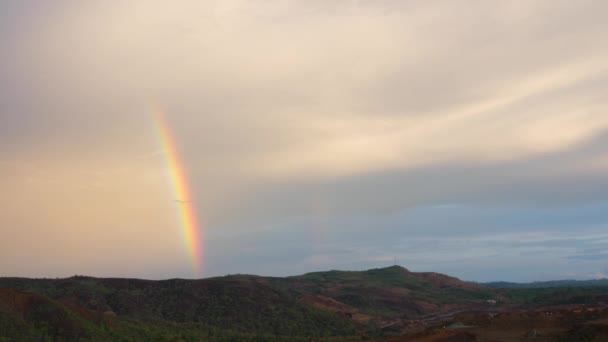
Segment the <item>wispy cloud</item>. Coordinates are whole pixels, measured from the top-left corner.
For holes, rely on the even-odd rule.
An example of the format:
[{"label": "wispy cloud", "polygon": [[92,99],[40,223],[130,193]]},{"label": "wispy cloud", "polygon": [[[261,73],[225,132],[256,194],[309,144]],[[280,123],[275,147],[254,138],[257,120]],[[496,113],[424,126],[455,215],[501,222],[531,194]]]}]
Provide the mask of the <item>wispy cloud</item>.
[{"label": "wispy cloud", "polygon": [[[491,257],[501,269],[516,269],[527,257],[544,264],[550,257],[572,262],[554,266],[572,269],[584,264],[582,245],[601,245],[606,238],[594,229],[606,223],[608,116],[608,46],[603,44],[608,28],[604,15],[608,5],[597,1],[474,2],[378,1],[183,1],[178,5],[161,1],[119,0],[80,3],[61,0],[48,4],[35,1],[3,1],[0,5],[0,49],[5,52],[0,63],[0,164],[0,232],[12,235],[11,246],[0,245],[0,270],[21,274],[117,273],[129,270],[114,265],[115,258],[138,260],[143,275],[163,275],[150,260],[162,259],[183,276],[181,244],[150,108],[154,103],[166,112],[190,176],[207,241],[208,271],[218,275],[227,270],[291,273],[290,265],[364,267],[401,253],[393,244],[399,240],[413,253],[401,255],[413,267],[437,267],[457,253],[460,274],[483,277],[468,270]],[[18,262],[26,250],[36,250],[44,263]],[[234,259],[239,245],[251,260]],[[66,249],[85,256],[78,261],[66,255]],[[104,251],[110,256],[101,261],[94,257]],[[130,247],[135,240],[140,254]]]}]

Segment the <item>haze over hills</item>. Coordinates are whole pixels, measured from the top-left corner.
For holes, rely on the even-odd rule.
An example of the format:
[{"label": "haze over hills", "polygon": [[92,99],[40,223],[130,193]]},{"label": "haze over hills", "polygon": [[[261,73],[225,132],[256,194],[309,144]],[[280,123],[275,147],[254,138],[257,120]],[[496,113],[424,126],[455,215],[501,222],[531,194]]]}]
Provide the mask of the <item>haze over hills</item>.
[{"label": "haze over hills", "polygon": [[482,285],[495,288],[540,288],[563,287],[587,287],[608,286],[608,279],[603,278],[601,279],[579,280],[570,279],[547,281],[538,281],[527,283],[522,283],[499,281],[495,282],[479,283]]},{"label": "haze over hills", "polygon": [[411,272],[401,266],[362,271],[339,271],[317,272],[285,278],[248,275],[234,275],[196,280],[174,279],[155,281],[149,280],[77,276],[61,279],[0,278],[0,336],[11,339],[19,335],[31,339],[97,340],[101,339],[194,341],[205,340],[308,340],[312,338],[353,339],[389,336],[410,336],[447,323],[466,312],[493,312],[554,305],[577,304],[592,305],[605,299],[608,287],[537,289],[515,289],[493,288],[460,280],[443,274]]}]

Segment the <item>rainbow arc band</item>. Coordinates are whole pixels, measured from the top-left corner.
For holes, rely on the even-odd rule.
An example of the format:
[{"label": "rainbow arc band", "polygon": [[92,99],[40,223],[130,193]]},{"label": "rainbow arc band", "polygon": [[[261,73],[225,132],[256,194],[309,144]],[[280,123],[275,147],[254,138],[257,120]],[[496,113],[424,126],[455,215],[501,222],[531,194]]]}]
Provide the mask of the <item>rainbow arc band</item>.
[{"label": "rainbow arc band", "polygon": [[195,270],[198,274],[202,273],[203,254],[202,247],[202,238],[200,230],[199,221],[194,206],[193,197],[184,164],[181,158],[170,127],[162,110],[156,110],[154,114],[157,127],[162,146],[164,150],[168,166],[169,174],[176,201],[179,205],[179,214],[182,228],[183,238],[194,266]]}]

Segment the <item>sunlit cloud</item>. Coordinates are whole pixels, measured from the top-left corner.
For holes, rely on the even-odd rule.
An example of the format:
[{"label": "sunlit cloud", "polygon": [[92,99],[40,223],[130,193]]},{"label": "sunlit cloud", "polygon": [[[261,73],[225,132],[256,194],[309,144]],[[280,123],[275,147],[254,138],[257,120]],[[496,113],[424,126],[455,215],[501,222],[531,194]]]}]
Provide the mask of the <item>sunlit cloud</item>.
[{"label": "sunlit cloud", "polygon": [[[23,274],[120,273],[129,274],[130,270],[112,268],[116,258],[137,258],[141,276],[191,276],[174,218],[175,203],[164,179],[165,165],[149,110],[152,103],[162,106],[182,152],[199,213],[209,231],[209,275],[254,267],[221,250],[248,234],[260,234],[270,241],[295,241],[306,246],[273,252],[273,245],[249,246],[253,259],[273,265],[256,269],[261,272],[291,273],[293,268],[276,261],[278,253],[304,271],[310,267],[355,266],[332,254],[361,244],[329,244],[333,231],[357,235],[358,225],[370,230],[388,220],[396,220],[391,234],[407,240],[427,221],[411,213],[421,207],[420,215],[459,215],[439,206],[453,204],[465,219],[456,227],[433,227],[436,234],[461,235],[498,210],[516,205],[530,209],[555,206],[587,213],[586,205],[605,202],[606,176],[608,58],[606,4],[595,1],[539,1],[518,3],[394,1],[182,1],[178,4],[152,0],[80,2],[61,0],[49,4],[31,0],[0,3],[0,49],[6,52],[0,62],[0,110],[2,116],[0,154],[0,228],[13,237],[10,247],[0,248],[0,271]],[[521,233],[515,219],[521,212],[507,210],[500,218],[508,222],[484,237],[490,240]],[[385,240],[352,257],[368,265],[392,256],[376,252],[389,246]],[[35,248],[47,263],[16,262],[27,248]],[[470,265],[494,253],[491,249],[474,249],[462,264]],[[420,257],[408,259],[415,266],[441,267]],[[156,268],[149,260],[162,259],[174,272]],[[526,235],[519,240],[523,249],[535,237]],[[596,224],[608,218],[592,210]],[[504,258],[504,268],[522,260]],[[74,261],[65,251],[87,256]],[[456,244],[453,250],[466,250],[466,244]],[[550,227],[532,231],[542,236]],[[113,257],[96,258],[102,250]],[[581,229],[569,221],[568,229]]]}]

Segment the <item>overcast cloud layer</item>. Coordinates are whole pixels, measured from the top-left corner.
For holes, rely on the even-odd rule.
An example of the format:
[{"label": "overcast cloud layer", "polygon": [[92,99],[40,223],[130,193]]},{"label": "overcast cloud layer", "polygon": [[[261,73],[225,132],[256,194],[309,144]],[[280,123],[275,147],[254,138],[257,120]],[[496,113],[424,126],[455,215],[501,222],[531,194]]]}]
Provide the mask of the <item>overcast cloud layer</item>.
[{"label": "overcast cloud layer", "polygon": [[604,277],[608,262],[608,44],[607,2],[597,1],[181,1],[177,3],[145,0],[75,1],[0,1],[0,275],[65,276],[79,274],[157,278],[195,277],[181,234],[176,208],[152,114],[155,108],[162,108],[172,126],[189,174],[204,235],[204,276],[243,273],[290,275],[316,270],[359,269],[392,265],[395,256],[407,269],[443,272],[470,280],[528,280]]}]

